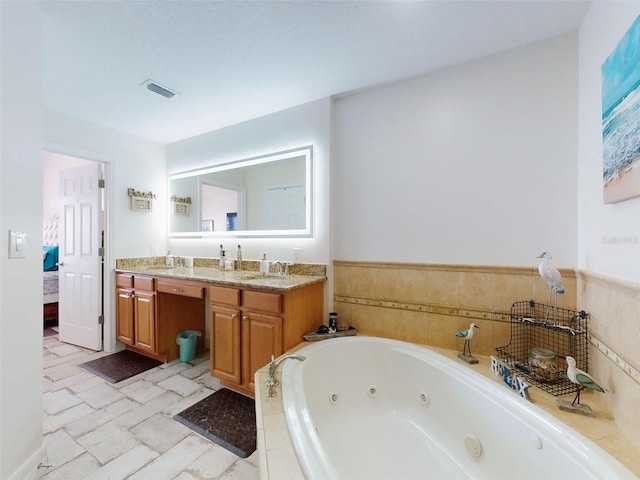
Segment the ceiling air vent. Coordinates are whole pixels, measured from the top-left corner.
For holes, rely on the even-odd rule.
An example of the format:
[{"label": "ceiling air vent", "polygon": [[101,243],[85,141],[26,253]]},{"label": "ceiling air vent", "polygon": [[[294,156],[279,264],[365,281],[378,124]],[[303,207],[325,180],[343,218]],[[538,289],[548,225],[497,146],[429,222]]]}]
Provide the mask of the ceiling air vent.
[{"label": "ceiling air vent", "polygon": [[144,83],[147,89],[162,96],[166,98],[173,98],[176,94],[176,93],[161,85],[153,81],[149,80]]}]

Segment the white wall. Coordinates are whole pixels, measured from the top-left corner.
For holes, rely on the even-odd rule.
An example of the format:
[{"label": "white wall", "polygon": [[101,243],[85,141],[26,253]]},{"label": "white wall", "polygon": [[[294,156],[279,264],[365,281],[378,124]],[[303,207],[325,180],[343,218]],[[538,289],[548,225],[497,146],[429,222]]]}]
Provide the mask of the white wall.
[{"label": "white wall", "polygon": [[332,193],[333,255],[338,259],[465,264],[536,265],[535,256],[545,249],[553,254],[556,264],[566,267],[577,265],[577,35],[570,34],[427,75],[341,98],[334,103],[334,146],[331,185]]},{"label": "white wall", "polygon": [[640,197],[616,204],[604,204],[602,190],[602,141],[601,66],[640,13],[640,2],[594,2],[581,26],[579,36],[580,47],[579,52],[579,105],[580,119],[579,142],[579,163],[578,266],[583,269],[633,281],[640,281]]},{"label": "white wall", "polygon": [[59,212],[59,204],[60,182],[59,178],[60,170],[79,166],[88,165],[85,160],[45,151],[43,155],[43,218],[45,221],[53,215]]},{"label": "white wall", "polygon": [[[168,203],[165,161],[165,147],[115,130],[52,111],[45,111],[45,126],[44,137],[46,150],[92,160],[105,162],[107,169],[108,188],[110,195],[107,201],[107,214],[110,220],[109,226],[112,235],[111,258],[137,257],[150,255],[150,246],[155,246],[159,255],[164,255],[166,247],[166,223]],[[153,210],[150,214],[130,210],[130,198],[127,194],[128,187],[143,192],[153,192],[158,197],[153,202]],[[113,260],[111,268],[116,266]]]},{"label": "white wall", "polygon": [[[0,80],[0,340],[0,478],[9,480],[36,478],[36,468],[44,453],[42,438],[42,249],[42,123],[41,119],[42,105],[41,84],[42,26],[38,11],[32,3],[0,2],[0,60],[2,66]],[[26,258],[8,259],[8,229],[15,229],[27,233]]]},{"label": "white wall", "polygon": [[[329,240],[330,109],[331,99],[323,99],[318,101],[292,108],[263,117],[187,139],[167,146],[167,170],[169,174],[256,156],[311,144],[315,146],[314,156],[315,174],[315,193],[314,198],[317,212],[313,238],[269,239],[254,239],[226,240],[222,242],[228,252],[235,252],[236,243],[242,244],[244,259],[257,261],[265,251],[270,260],[292,261],[294,247],[302,249],[300,261],[304,263],[330,263]],[[218,258],[220,240],[193,239],[170,239],[168,243],[172,253],[179,255],[200,256]]]}]

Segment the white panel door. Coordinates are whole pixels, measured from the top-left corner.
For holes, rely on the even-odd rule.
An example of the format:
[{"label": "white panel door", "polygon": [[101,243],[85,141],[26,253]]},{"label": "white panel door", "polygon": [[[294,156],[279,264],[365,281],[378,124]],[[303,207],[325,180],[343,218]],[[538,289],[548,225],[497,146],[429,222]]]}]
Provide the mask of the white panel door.
[{"label": "white panel door", "polygon": [[267,229],[274,230],[303,229],[306,227],[305,220],[305,214],[306,210],[305,197],[306,190],[304,186],[288,186],[286,187],[273,187],[267,189],[267,203],[266,207]]},{"label": "white panel door", "polygon": [[94,350],[102,350],[102,326],[99,322],[102,311],[102,258],[99,250],[102,244],[100,218],[101,192],[98,181],[101,177],[101,164],[93,163],[89,165],[63,170],[60,174],[60,182],[59,281],[59,337],[61,341],[77,345]]}]

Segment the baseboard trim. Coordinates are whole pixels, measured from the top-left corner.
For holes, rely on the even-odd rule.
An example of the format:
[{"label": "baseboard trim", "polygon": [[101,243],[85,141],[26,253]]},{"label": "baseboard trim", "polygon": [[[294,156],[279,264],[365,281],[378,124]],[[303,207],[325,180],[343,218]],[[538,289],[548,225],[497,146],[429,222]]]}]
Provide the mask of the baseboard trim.
[{"label": "baseboard trim", "polygon": [[9,477],[9,480],[37,480],[41,475],[38,466],[46,460],[47,454],[44,442],[38,449],[13,475]]}]

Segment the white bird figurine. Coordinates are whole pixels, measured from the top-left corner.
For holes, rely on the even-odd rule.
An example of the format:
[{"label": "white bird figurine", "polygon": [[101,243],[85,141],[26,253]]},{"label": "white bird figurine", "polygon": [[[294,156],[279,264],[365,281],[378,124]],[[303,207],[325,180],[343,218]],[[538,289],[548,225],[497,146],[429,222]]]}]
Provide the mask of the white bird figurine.
[{"label": "white bird figurine", "polygon": [[554,320],[554,325],[557,318],[557,294],[565,294],[562,277],[559,271],[549,263],[552,257],[546,252],[543,252],[535,258],[543,258],[538,268],[540,276],[549,286],[549,298],[545,317],[545,321],[547,321],[551,302],[552,291],[555,295]]},{"label": "white bird figurine", "polygon": [[474,330],[479,327],[475,323],[471,323],[469,329],[459,331],[454,336],[459,337],[465,338],[463,349],[463,355],[467,355],[471,357],[470,345],[469,341],[473,339],[474,335]]},{"label": "white bird figurine", "polygon": [[576,367],[576,361],[572,356],[567,356],[566,361],[568,366],[567,371],[567,376],[571,382],[577,385],[577,393],[571,405],[580,404],[580,393],[585,388],[604,393],[605,391],[590,375]]}]

